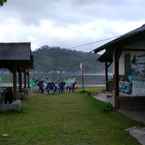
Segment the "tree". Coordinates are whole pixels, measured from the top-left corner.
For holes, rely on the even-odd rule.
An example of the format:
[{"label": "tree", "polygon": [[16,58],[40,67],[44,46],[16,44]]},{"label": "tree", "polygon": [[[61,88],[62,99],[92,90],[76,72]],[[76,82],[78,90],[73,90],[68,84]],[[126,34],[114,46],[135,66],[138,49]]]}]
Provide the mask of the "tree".
[{"label": "tree", "polygon": [[0,6],[3,6],[4,3],[8,1],[6,0],[0,0]]}]

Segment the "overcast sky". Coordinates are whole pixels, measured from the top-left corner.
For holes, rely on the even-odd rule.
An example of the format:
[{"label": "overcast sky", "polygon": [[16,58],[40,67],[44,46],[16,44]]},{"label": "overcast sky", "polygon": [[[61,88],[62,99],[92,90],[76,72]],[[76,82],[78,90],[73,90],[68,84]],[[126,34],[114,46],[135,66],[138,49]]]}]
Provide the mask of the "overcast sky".
[{"label": "overcast sky", "polygon": [[[33,50],[43,45],[56,46],[64,47],[70,49],[74,46],[90,42],[108,38],[122,34],[140,26],[145,23],[145,0],[89,0],[10,0],[2,7],[0,7],[0,42],[15,41],[28,41],[32,42],[32,48]],[[86,51],[90,51],[97,47],[97,46],[101,44],[92,45],[74,48],[74,49]]]}]

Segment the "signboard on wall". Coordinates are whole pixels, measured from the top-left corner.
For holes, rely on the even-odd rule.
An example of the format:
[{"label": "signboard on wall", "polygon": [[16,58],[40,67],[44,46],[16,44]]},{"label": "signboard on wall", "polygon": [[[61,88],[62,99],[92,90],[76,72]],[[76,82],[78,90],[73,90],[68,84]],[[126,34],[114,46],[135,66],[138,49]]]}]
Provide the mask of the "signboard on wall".
[{"label": "signboard on wall", "polygon": [[133,79],[134,80],[145,80],[145,54],[141,55],[136,55],[138,54],[131,56],[131,70],[132,74],[131,72]]},{"label": "signboard on wall", "polygon": [[145,96],[145,81],[133,81],[132,84],[132,95],[137,96]]},{"label": "signboard on wall", "polygon": [[132,78],[132,95],[137,96],[145,96],[145,54],[135,54],[131,56],[131,72],[130,76],[131,75],[130,77]]}]

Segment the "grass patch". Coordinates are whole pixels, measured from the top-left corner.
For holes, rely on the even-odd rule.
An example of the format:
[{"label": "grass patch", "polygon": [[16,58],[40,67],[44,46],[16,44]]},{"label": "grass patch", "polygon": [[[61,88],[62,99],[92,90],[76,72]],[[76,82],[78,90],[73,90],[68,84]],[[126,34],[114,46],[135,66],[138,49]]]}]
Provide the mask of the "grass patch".
[{"label": "grass patch", "polygon": [[[5,113],[0,114],[0,145],[138,145],[135,139],[129,136],[125,129],[133,126],[137,126],[138,123],[129,119],[125,117],[119,113],[113,112],[109,112],[107,113],[103,111],[106,104],[98,101],[85,93],[80,93],[76,93],[66,94],[49,95],[51,96],[46,95],[34,94],[28,101],[24,102],[24,109],[22,113]],[[8,134],[8,136],[1,136],[4,134]]]}]

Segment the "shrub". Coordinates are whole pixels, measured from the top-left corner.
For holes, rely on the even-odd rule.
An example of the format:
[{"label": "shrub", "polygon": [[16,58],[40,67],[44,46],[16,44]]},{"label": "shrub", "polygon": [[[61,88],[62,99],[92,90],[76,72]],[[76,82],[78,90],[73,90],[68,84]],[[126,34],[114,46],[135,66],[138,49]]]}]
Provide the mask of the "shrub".
[{"label": "shrub", "polygon": [[106,103],[106,105],[104,107],[104,112],[108,112],[113,111],[113,107],[111,103]]},{"label": "shrub", "polygon": [[79,93],[84,94],[91,95],[91,92],[90,92],[86,90],[83,90],[79,91]]}]

